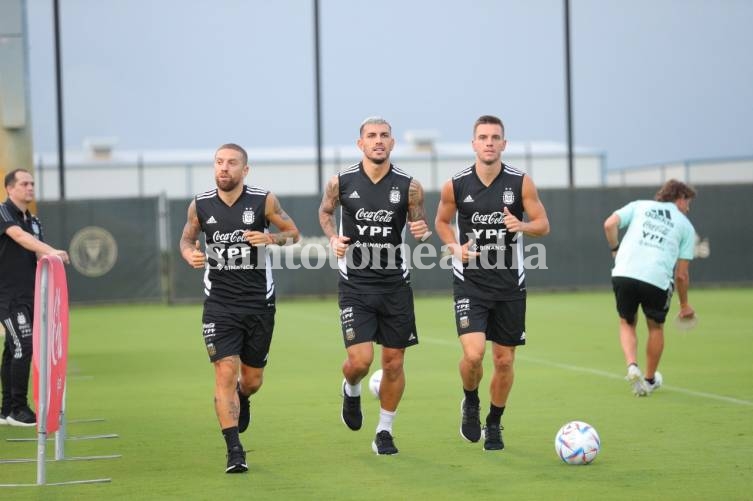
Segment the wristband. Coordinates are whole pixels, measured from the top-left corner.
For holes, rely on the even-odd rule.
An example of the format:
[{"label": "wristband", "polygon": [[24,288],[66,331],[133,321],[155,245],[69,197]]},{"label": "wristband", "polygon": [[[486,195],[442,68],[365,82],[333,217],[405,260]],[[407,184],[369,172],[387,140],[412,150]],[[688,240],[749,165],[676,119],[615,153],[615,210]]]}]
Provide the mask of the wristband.
[{"label": "wristband", "polygon": [[613,252],[617,252],[620,246],[619,242],[615,247],[610,249],[612,253]]}]

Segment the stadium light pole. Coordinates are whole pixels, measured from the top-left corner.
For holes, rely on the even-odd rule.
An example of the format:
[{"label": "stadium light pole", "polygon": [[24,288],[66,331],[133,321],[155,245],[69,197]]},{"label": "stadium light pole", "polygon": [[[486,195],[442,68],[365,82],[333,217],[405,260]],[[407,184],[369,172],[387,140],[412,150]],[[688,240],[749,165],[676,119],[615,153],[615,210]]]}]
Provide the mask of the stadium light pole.
[{"label": "stadium light pole", "polygon": [[564,35],[565,57],[565,76],[566,98],[566,123],[567,143],[568,165],[568,187],[574,188],[574,167],[573,144],[573,129],[572,106],[571,64],[570,29],[570,4],[569,0],[564,0]]},{"label": "stadium light pole", "polygon": [[314,61],[315,83],[315,119],[317,159],[317,192],[321,195],[323,188],[323,168],[322,145],[322,129],[321,106],[321,94],[320,61],[320,37],[319,4],[319,0],[313,0],[314,41]]},{"label": "stadium light pole", "polygon": [[53,0],[53,13],[54,35],[55,57],[56,94],[57,116],[57,135],[58,157],[59,191],[60,201],[65,200],[65,168],[63,104],[62,77],[60,27],[59,4],[59,0]]}]

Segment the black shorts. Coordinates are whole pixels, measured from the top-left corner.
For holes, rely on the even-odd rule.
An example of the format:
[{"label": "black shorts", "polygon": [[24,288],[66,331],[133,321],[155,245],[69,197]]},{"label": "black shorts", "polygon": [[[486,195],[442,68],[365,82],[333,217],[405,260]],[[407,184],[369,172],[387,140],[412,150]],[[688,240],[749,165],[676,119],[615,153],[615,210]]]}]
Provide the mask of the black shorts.
[{"label": "black shorts", "polygon": [[412,289],[406,287],[393,292],[381,294],[362,294],[351,292],[339,292],[340,317],[342,333],[345,347],[365,342],[375,342],[385,347],[399,349],[418,344]]},{"label": "black shorts", "polygon": [[526,298],[504,301],[494,301],[465,296],[455,296],[454,301],[456,327],[459,336],[465,334],[473,332],[484,332],[488,340],[504,346],[517,346],[526,344],[525,327]]},{"label": "black shorts", "polygon": [[616,301],[616,305],[619,316],[627,321],[630,325],[635,325],[638,306],[640,305],[645,316],[660,324],[664,324],[671,302],[673,288],[671,284],[668,290],[663,290],[649,283],[631,278],[618,276],[611,278]]},{"label": "black shorts", "polygon": [[220,312],[205,308],[202,318],[204,340],[211,363],[229,356],[238,355],[243,364],[257,368],[262,368],[266,366],[274,328],[275,318],[275,311],[256,313],[242,313]]}]

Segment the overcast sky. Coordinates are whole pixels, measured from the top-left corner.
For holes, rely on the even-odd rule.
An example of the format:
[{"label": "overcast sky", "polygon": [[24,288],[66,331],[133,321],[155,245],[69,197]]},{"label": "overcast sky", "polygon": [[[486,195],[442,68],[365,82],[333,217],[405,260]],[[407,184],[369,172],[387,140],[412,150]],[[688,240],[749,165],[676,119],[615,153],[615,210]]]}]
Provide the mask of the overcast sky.
[{"label": "overcast sky", "polygon": [[[119,149],[136,150],[213,148],[230,140],[251,148],[315,145],[313,13],[311,0],[60,0],[66,144],[71,149],[80,149],[85,137],[117,136]],[[509,141],[566,141],[563,0],[320,0],[323,131],[324,145],[354,144],[361,119],[377,113],[391,121],[399,142],[408,129],[436,129],[442,142],[470,142],[473,121],[481,114],[496,114],[505,121]],[[610,168],[686,159],[753,155],[753,0],[571,0],[574,125],[575,144],[605,151]],[[37,153],[56,150],[52,0],[27,0],[33,137]]]}]

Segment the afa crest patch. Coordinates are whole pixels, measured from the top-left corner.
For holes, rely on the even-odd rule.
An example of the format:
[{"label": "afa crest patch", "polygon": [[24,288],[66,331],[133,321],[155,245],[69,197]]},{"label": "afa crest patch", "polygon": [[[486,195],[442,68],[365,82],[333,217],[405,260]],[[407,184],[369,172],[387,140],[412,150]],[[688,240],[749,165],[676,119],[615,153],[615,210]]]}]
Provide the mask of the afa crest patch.
[{"label": "afa crest patch", "polygon": [[252,209],[248,208],[246,209],[245,209],[242,215],[242,220],[243,224],[253,224],[253,223],[255,219],[254,211]]},{"label": "afa crest patch", "polygon": [[513,204],[515,200],[515,196],[513,192],[511,190],[507,189],[503,192],[503,197],[502,197],[504,205],[509,205]]}]

